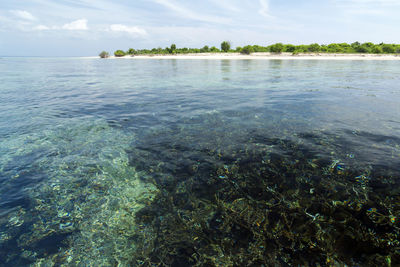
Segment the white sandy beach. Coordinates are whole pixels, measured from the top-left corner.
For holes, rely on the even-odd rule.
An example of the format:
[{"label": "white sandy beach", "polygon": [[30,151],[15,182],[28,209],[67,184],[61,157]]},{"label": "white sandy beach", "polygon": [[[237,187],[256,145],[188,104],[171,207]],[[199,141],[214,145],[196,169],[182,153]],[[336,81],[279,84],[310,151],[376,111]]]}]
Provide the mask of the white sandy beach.
[{"label": "white sandy beach", "polygon": [[[302,54],[292,55],[292,53],[283,53],[279,54],[269,53],[253,53],[250,55],[245,55],[238,53],[200,53],[196,54],[187,54],[165,55],[141,55],[119,57],[111,56],[110,55],[109,59],[192,59],[196,59],[219,60],[223,59],[240,60],[246,59],[263,60],[272,60],[276,59],[285,60],[400,60],[400,55],[390,54],[344,54],[322,53],[306,53]],[[99,58],[97,57],[87,57],[90,58]]]}]

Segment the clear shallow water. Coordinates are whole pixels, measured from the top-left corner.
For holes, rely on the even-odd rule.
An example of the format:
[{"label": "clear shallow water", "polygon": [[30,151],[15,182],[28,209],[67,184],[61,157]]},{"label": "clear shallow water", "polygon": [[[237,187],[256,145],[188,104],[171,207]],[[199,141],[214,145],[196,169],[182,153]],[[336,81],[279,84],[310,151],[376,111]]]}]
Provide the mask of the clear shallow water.
[{"label": "clear shallow water", "polygon": [[4,265],[130,265],[165,265],[169,266],[251,264],[255,265],[374,264],[400,263],[398,238],[400,138],[400,64],[396,61],[185,60],[126,60],[1,58],[0,64],[0,262]]}]

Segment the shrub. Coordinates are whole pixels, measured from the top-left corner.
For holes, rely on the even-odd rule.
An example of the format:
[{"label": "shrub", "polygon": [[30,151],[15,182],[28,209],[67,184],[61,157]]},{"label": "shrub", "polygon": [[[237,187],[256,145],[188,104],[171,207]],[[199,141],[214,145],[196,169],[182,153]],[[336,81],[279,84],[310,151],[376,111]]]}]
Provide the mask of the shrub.
[{"label": "shrub", "polygon": [[361,45],[361,46],[356,47],[355,50],[356,52],[361,53],[369,53],[370,51],[369,47]]},{"label": "shrub", "polygon": [[257,45],[253,45],[252,47],[253,47],[254,52],[266,52],[270,51],[268,49],[268,47],[265,47]]},{"label": "shrub", "polygon": [[282,53],[284,48],[284,45],[281,43],[277,43],[275,44],[270,46],[270,51],[274,53]]},{"label": "shrub", "polygon": [[296,48],[295,46],[291,44],[287,44],[287,46],[286,44],[284,50],[287,52],[293,52],[297,49]]},{"label": "shrub", "polygon": [[210,49],[210,52],[220,52],[220,50],[214,46],[213,45]]},{"label": "shrub", "polygon": [[207,45],[205,46],[199,50],[203,53],[206,53],[210,51],[208,50],[210,50],[208,46]]},{"label": "shrub", "polygon": [[361,43],[357,41],[357,42],[352,43],[351,46],[352,47],[355,49],[357,47],[361,45]]},{"label": "shrub", "polygon": [[375,46],[374,43],[370,42],[365,42],[367,43],[363,43],[362,46],[366,47],[370,49],[371,49]]},{"label": "shrub", "polygon": [[383,53],[382,47],[378,46],[374,46],[372,49],[372,53],[376,54],[380,54]]},{"label": "shrub", "polygon": [[105,51],[102,51],[99,55],[100,58],[108,58],[109,57],[109,53]]},{"label": "shrub", "polygon": [[318,52],[320,49],[320,45],[316,43],[312,43],[314,44],[310,44],[308,47],[308,51],[311,52]]},{"label": "shrub", "polygon": [[328,48],[327,51],[333,53],[343,52],[344,50],[342,46],[338,44],[334,43],[330,44],[326,47]]},{"label": "shrub", "polygon": [[395,53],[396,51],[395,46],[390,44],[383,44],[382,47],[383,52],[386,53]]},{"label": "shrub", "polygon": [[303,53],[308,52],[308,45],[297,45],[295,50],[297,50]]},{"label": "shrub", "polygon": [[245,54],[248,55],[254,52],[254,50],[252,46],[250,45],[246,46],[241,49],[241,54]]},{"label": "shrub", "polygon": [[320,50],[320,52],[327,52],[328,50],[327,46],[325,45],[321,45]]},{"label": "shrub", "polygon": [[126,55],[124,51],[120,50],[118,50],[114,52],[115,57],[122,57]]}]

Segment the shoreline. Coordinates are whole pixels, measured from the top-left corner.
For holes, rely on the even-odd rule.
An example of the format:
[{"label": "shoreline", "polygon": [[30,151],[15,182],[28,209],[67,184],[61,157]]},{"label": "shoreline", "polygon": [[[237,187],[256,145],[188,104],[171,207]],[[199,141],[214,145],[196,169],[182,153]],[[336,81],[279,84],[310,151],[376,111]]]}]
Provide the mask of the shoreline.
[{"label": "shoreline", "polygon": [[[239,60],[247,59],[264,60],[400,60],[400,54],[352,54],[326,53],[302,53],[295,55],[291,53],[283,53],[279,54],[271,53],[262,53],[253,53],[250,55],[245,55],[238,53],[206,53],[186,54],[164,55],[160,54],[152,55],[139,55],[131,56],[129,55],[121,57],[110,56],[108,59],[192,59],[221,60],[227,59],[232,60],[238,59]],[[100,58],[98,57],[85,57],[88,58]]]}]

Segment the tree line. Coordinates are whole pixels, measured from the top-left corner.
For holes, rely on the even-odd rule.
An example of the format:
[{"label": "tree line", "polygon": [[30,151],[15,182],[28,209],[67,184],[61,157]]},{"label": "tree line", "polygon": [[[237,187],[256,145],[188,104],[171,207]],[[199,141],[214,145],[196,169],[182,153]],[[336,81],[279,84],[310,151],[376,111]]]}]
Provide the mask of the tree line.
[{"label": "tree line", "polygon": [[[135,55],[154,55],[159,54],[163,55],[172,54],[207,53],[236,52],[236,53],[249,54],[256,52],[264,52],[281,53],[286,52],[291,53],[294,55],[301,53],[359,53],[382,54],[389,54],[400,53],[400,44],[388,44],[384,43],[376,44],[369,42],[364,43],[356,42],[350,44],[346,43],[332,43],[327,45],[323,44],[322,45],[315,43],[307,45],[298,45],[278,43],[267,46],[251,45],[240,47],[232,48],[230,42],[226,41],[221,43],[220,48],[214,46],[210,47],[207,45],[201,48],[189,48],[185,47],[181,48],[177,48],[175,44],[173,44],[169,47],[163,48],[159,47],[150,49],[135,49],[131,48],[126,51],[122,50],[118,50],[114,52],[115,57],[120,57],[128,55],[134,56]],[[99,56],[104,58],[109,56],[109,52],[102,51]]]}]

